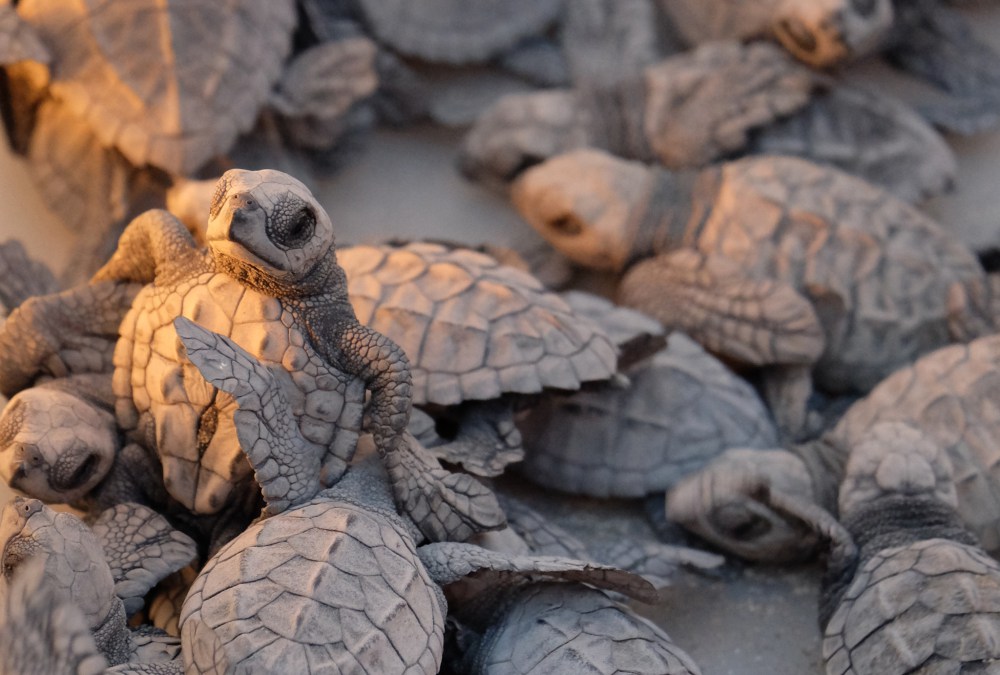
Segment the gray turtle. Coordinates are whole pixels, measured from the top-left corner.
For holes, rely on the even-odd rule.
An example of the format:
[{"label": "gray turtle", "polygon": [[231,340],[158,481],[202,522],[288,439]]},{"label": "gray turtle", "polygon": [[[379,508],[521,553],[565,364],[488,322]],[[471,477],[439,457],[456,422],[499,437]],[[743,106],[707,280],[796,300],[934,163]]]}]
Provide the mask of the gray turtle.
[{"label": "gray turtle", "polygon": [[739,154],[778,152],[798,155],[854,173],[885,186],[907,200],[939,194],[951,185],[957,168],[953,154],[941,137],[916,112],[881,94],[848,88],[793,61],[779,48],[768,43],[741,44],[724,42],[706,44],[691,52],[673,56],[611,83],[579,85],[575,88],[505,96],[483,113],[463,140],[459,166],[467,176],[491,184],[507,185],[523,170],[554,155],[583,147],[600,147],[623,157],[664,164],[671,169],[696,168]]},{"label": "gray turtle", "polygon": [[[445,604],[424,566],[433,566],[435,579],[468,577],[480,569],[501,577],[530,575],[564,577],[603,585],[648,599],[656,596],[651,586],[628,573],[588,563],[551,558],[529,559],[494,554],[472,545],[458,545],[459,552],[474,551],[471,562],[488,559],[486,566],[470,566],[470,556],[452,554],[456,547],[424,547],[418,555],[419,532],[393,509],[385,478],[371,462],[351,468],[340,483],[323,491],[315,471],[297,460],[305,443],[274,374],[228,338],[207,331],[182,318],[175,323],[190,359],[212,383],[230,392],[238,401],[235,423],[242,444],[255,471],[268,504],[264,517],[219,551],[200,573],[183,605],[180,626],[188,666],[202,672],[222,672],[235,667],[311,671],[337,666],[365,672],[437,672],[442,654]],[[467,498],[481,502],[484,492]],[[429,503],[408,512],[434,507]]]},{"label": "gray turtle", "polygon": [[686,475],[693,473],[724,450],[733,447],[772,448],[779,439],[771,417],[752,387],[687,337],[677,332],[670,335],[667,348],[623,371],[630,383],[625,388],[605,388],[545,399],[518,422],[527,442],[523,475],[540,484],[567,492],[598,497],[636,497],[665,492]]},{"label": "gray turtle", "polygon": [[749,3],[726,0],[659,0],[659,4],[674,28],[689,45],[696,45],[711,40],[768,37],[775,38],[795,57],[815,67],[827,67],[875,51],[891,28],[894,15],[892,0],[767,0]]},{"label": "gray turtle", "polygon": [[433,448],[440,456],[480,475],[494,476],[522,456],[521,439],[510,414],[517,399],[549,389],[576,390],[588,382],[606,380],[616,372],[617,350],[600,326],[579,315],[531,275],[469,249],[419,242],[400,246],[356,246],[340,250],[339,259],[347,275],[349,297],[360,321],[398,343],[408,357],[413,371],[413,402],[434,412],[448,406],[459,428],[452,443]]},{"label": "gray turtle", "polygon": [[1000,337],[991,335],[964,345],[944,346],[889,376],[865,397],[852,405],[837,424],[816,442],[783,451],[728,452],[675,488],[668,499],[668,517],[729,551],[763,561],[806,557],[815,550],[815,537],[804,537],[800,523],[775,512],[753,496],[756,485],[768,485],[771,492],[791,495],[803,501],[813,501],[834,513],[848,455],[877,423],[904,423],[918,430],[947,454],[952,471],[958,511],[965,525],[990,553],[1000,550],[1000,504],[997,499],[1000,460],[994,440],[997,434],[997,392],[1000,387]]},{"label": "gray turtle", "polygon": [[954,509],[957,500],[947,453],[918,431],[904,424],[876,424],[851,451],[839,499],[841,526],[822,510],[789,508],[785,512],[808,523],[831,544],[829,567],[822,592],[820,620],[824,629],[823,654],[828,675],[993,672],[1000,657],[1000,565],[981,549]]},{"label": "gray turtle", "polygon": [[948,342],[968,340],[994,330],[986,274],[973,254],[917,209],[876,188],[836,170],[790,157],[746,158],[694,173],[671,173],[590,150],[567,153],[528,171],[515,185],[512,197],[523,216],[559,250],[581,264],[613,270],[630,268],[617,289],[620,301],[684,332],[709,349],[740,363],[778,368],[765,372],[765,394],[782,427],[793,434],[803,427],[811,373],[821,387],[831,392],[867,391],[895,369]]},{"label": "gray turtle", "polygon": [[[179,660],[179,641],[151,628],[129,629],[125,619],[142,607],[145,594],[161,579],[190,562],[195,556],[194,542],[171,527],[162,516],[138,505],[124,504],[107,511],[89,528],[73,514],[54,512],[39,501],[17,497],[0,514],[3,577],[0,584],[8,588],[24,568],[37,563],[42,583],[59,602],[66,602],[78,610],[99,654],[111,665],[126,664],[134,672],[181,672]],[[76,637],[71,644],[54,644],[52,652],[36,655],[43,660],[29,666],[39,672],[55,666],[54,660],[70,657],[65,653],[78,646]],[[55,612],[52,606],[33,606],[29,612],[46,614]],[[3,635],[13,637],[13,627],[2,631]],[[50,620],[57,620],[60,615],[55,613]]]},{"label": "gray turtle", "polygon": [[[443,477],[430,457],[419,458],[403,436],[410,410],[411,379],[405,353],[389,339],[358,322],[348,301],[345,274],[336,261],[333,231],[328,215],[301,183],[283,173],[230,171],[220,179],[212,205],[207,235],[209,250],[199,249],[184,226],[165,211],[150,211],[129,224],[114,256],[95,276],[94,281],[146,282],[121,325],[115,360],[116,411],[119,425],[144,447],[155,450],[163,466],[164,485],[173,498],[196,514],[214,514],[234,505],[234,497],[253,479],[242,455],[233,422],[234,401],[208,385],[182,354],[172,321],[182,315],[223,331],[244,345],[273,369],[294,407],[297,424],[312,448],[304,457],[323,484],[331,485],[341,476],[354,452],[361,427],[365,390],[373,392],[368,409],[376,445],[386,461],[399,505],[405,509],[468,484],[462,477]],[[435,513],[424,513],[416,520],[436,537],[446,536],[438,525],[465,502],[449,500]],[[454,513],[458,521],[469,514]]]}]

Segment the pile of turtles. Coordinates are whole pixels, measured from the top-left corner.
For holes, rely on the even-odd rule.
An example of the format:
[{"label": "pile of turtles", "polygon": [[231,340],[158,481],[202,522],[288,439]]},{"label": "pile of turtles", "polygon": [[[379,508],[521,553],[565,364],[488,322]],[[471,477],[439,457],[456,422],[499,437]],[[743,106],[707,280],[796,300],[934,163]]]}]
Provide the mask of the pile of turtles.
[{"label": "pile of turtles", "polygon": [[[0,6],[0,94],[11,147],[25,155],[47,201],[81,232],[80,254],[61,280],[13,242],[0,246],[0,448],[0,477],[20,495],[0,512],[0,671],[7,673],[700,673],[690,655],[624,601],[653,603],[682,570],[705,574],[732,559],[784,564],[821,557],[822,661],[830,674],[1000,672],[1000,512],[1000,283],[978,256],[921,209],[922,201],[952,188],[957,161],[939,131],[971,135],[1000,127],[1000,56],[974,38],[957,0],[542,0],[499,3],[494,0],[256,0],[101,3],[23,0]],[[503,194],[552,248],[541,254],[435,240],[336,245],[337,228],[309,186],[344,161],[365,129],[426,122],[465,127],[455,170]],[[878,57],[940,89],[934,104],[919,109],[841,81],[850,62]],[[542,512],[521,498],[526,481],[553,493],[590,496],[584,513]],[[611,499],[648,511],[649,525],[626,534],[608,525]],[[601,274],[605,296],[572,288]]]}]

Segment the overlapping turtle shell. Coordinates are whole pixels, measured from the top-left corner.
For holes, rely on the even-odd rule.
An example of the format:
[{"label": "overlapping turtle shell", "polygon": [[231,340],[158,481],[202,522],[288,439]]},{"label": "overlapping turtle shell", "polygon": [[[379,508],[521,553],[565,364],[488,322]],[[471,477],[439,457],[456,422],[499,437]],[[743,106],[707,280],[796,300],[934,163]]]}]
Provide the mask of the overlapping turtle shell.
[{"label": "overlapping turtle shell", "polygon": [[995,672],[995,663],[1000,657],[1000,565],[977,548],[945,539],[929,539],[912,544],[883,550],[862,565],[826,627],[823,648],[828,675],[928,673]]},{"label": "overlapping turtle shell", "polygon": [[219,551],[196,580],[183,606],[180,622],[187,671],[203,673],[256,672],[348,672],[377,674],[404,673],[438,673],[443,647],[444,614],[439,593],[417,557],[414,544],[401,523],[346,502],[329,501],[321,495],[305,505],[255,524]]},{"label": "overlapping turtle shell", "polygon": [[628,388],[578,392],[566,397],[549,397],[533,408],[521,425],[527,447],[524,473],[539,483],[569,492],[598,496],[636,497],[666,490],[729,447],[766,448],[777,445],[777,432],[769,413],[751,387],[682,333],[671,334],[668,348],[627,371],[630,382]]},{"label": "overlapping turtle shell", "polygon": [[865,398],[852,406],[828,436],[831,443],[842,449],[853,448],[875,424],[882,422],[901,422],[909,424],[928,436],[940,447],[944,448],[953,467],[960,515],[988,552],[1000,550],[1000,448],[995,440],[1000,437],[1000,334],[978,339],[966,345],[952,345],[926,355],[910,367],[898,371],[883,381]]},{"label": "overlapping turtle shell", "polygon": [[413,375],[413,402],[452,405],[468,400],[490,400],[509,392],[529,394],[548,388],[575,390],[584,382],[609,378],[616,370],[616,349],[602,330],[590,321],[575,315],[565,301],[546,290],[534,277],[520,270],[500,265],[494,258],[466,249],[455,249],[434,244],[416,243],[403,246],[358,246],[340,250],[338,260],[348,276],[350,298],[359,320],[398,343],[408,355]]},{"label": "overlapping turtle shell", "polygon": [[293,0],[226,0],[209,3],[187,0],[117,2],[49,0],[24,0],[18,4],[18,14],[36,30],[52,53],[52,95],[85,120],[104,145],[116,147],[135,166],[151,164],[174,174],[189,173],[230,146],[239,133],[249,130],[280,74],[289,49],[296,18]]},{"label": "overlapping turtle shell", "polygon": [[358,3],[367,21],[378,38],[400,53],[436,62],[456,64],[482,62],[513,46],[526,37],[542,33],[561,11],[560,0],[463,0],[362,0]]}]

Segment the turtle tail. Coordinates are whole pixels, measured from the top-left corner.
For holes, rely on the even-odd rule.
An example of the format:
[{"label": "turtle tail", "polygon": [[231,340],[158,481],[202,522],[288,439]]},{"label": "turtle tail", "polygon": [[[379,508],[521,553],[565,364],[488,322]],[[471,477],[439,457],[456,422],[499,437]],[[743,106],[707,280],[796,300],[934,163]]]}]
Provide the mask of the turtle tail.
[{"label": "turtle tail", "polygon": [[302,451],[303,439],[284,393],[271,372],[256,359],[228,338],[205,329],[181,316],[174,321],[174,326],[190,360],[210,384],[233,396],[240,408],[234,413],[234,422],[240,444],[252,467],[266,503],[264,515],[274,515],[309,500],[319,492],[320,459],[313,453]]},{"label": "turtle tail", "polygon": [[371,393],[369,408],[370,427],[376,447],[386,466],[397,507],[413,520],[422,533],[431,541],[465,540],[477,533],[502,528],[505,524],[505,517],[494,494],[471,476],[448,471],[406,430],[410,413],[412,383],[408,360],[402,349],[387,337],[359,323],[353,323],[341,333],[340,350],[342,365],[364,379]]}]

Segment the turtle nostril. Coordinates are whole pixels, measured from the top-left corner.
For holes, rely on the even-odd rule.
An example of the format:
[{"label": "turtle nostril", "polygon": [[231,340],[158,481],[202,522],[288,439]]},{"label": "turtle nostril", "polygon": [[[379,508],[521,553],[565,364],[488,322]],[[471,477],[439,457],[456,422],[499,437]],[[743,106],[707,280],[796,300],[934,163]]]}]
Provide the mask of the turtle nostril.
[{"label": "turtle nostril", "polygon": [[819,43],[814,34],[807,26],[797,19],[789,18],[785,18],[778,21],[777,28],[780,36],[787,38],[792,44],[796,48],[804,53],[813,53],[818,47]]},{"label": "turtle nostril", "polygon": [[854,10],[863,17],[869,17],[873,15],[878,4],[878,0],[852,0],[851,4]]},{"label": "turtle nostril", "polygon": [[248,210],[252,210],[256,208],[256,203],[250,194],[243,193],[232,195],[230,199],[233,211]]}]

